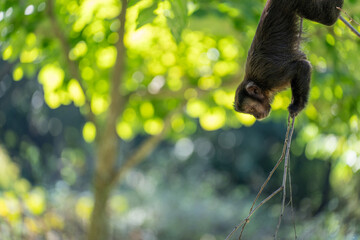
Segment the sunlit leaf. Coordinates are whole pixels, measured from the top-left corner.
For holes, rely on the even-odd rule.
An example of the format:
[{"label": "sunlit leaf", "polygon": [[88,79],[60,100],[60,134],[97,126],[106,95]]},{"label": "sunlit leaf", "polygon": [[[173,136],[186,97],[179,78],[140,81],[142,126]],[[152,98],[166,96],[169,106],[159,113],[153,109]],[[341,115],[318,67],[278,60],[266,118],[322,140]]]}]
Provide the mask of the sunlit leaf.
[{"label": "sunlit leaf", "polygon": [[[146,24],[150,23],[155,19],[156,15],[154,12],[157,8],[158,4],[157,1],[154,1],[152,5],[150,7],[144,8],[140,10],[139,15],[137,19],[137,22],[136,29],[140,28]],[[132,0],[134,1],[136,0]]]},{"label": "sunlit leaf", "polygon": [[35,215],[39,215],[44,212],[44,211],[46,207],[45,196],[43,191],[39,189],[33,191],[28,194],[24,200],[27,207],[30,212]]},{"label": "sunlit leaf", "polygon": [[11,58],[9,57],[11,57],[13,53],[13,49],[11,45],[10,45],[3,51],[2,58],[3,56],[3,60],[7,60]]},{"label": "sunlit leaf", "polygon": [[16,81],[18,81],[22,79],[23,77],[23,69],[20,67],[18,67],[14,70],[13,75],[13,79]]},{"label": "sunlit leaf", "polygon": [[154,118],[156,119],[152,119],[146,120],[144,124],[144,128],[145,132],[151,135],[155,135],[160,133],[163,129],[163,120],[159,118]]},{"label": "sunlit leaf", "polygon": [[61,104],[61,98],[60,94],[53,92],[52,92],[48,91],[50,92],[45,92],[44,97],[45,101],[49,107],[53,109],[58,108]]},{"label": "sunlit leaf", "polygon": [[96,60],[97,66],[104,69],[112,67],[115,63],[116,57],[117,51],[116,53],[116,48],[112,46],[107,47],[102,49],[99,49],[96,53]]},{"label": "sunlit leaf", "polygon": [[126,122],[121,122],[116,126],[117,133],[121,138],[125,140],[129,140],[133,138],[134,134],[134,133],[130,124]]},{"label": "sunlit leaf", "polygon": [[186,109],[189,116],[194,117],[198,117],[205,113],[207,111],[207,107],[205,103],[202,101],[195,99],[193,99],[189,101],[187,105],[187,109]]},{"label": "sunlit leaf", "polygon": [[185,0],[171,0],[171,9],[173,13],[174,17],[167,17],[167,22],[170,29],[177,43],[181,42],[181,35],[183,31],[187,25],[188,21],[188,16],[187,1]]},{"label": "sunlit leaf", "polygon": [[52,64],[47,64],[40,70],[38,78],[40,83],[43,84],[45,91],[52,91],[60,87],[63,83],[65,74],[63,70],[56,65]]},{"label": "sunlit leaf", "polygon": [[30,50],[25,50],[21,52],[20,57],[20,61],[23,63],[31,63],[35,61],[39,55],[39,50],[36,48],[34,48]]},{"label": "sunlit leaf", "polygon": [[84,105],[85,101],[85,96],[80,85],[77,80],[73,79],[69,81],[68,86],[68,90],[70,97],[73,101],[75,105],[79,107],[80,106]]},{"label": "sunlit leaf", "polygon": [[137,3],[141,1],[142,0],[128,0],[128,7],[131,7],[137,4]]},{"label": "sunlit leaf", "polygon": [[96,95],[94,95],[91,100],[91,108],[92,112],[96,115],[98,115],[106,111],[108,107],[109,104],[108,101],[105,100],[104,97]]},{"label": "sunlit leaf", "polygon": [[237,118],[240,122],[246,126],[250,126],[254,124],[256,120],[256,118],[249,114],[237,113],[235,113]]},{"label": "sunlit leaf", "polygon": [[201,115],[200,116],[200,124],[202,128],[208,131],[211,131],[216,130],[224,126],[225,125],[226,115],[225,111],[221,108],[217,107],[216,108],[210,109],[205,113]]},{"label": "sunlit leaf", "polygon": [[93,142],[96,136],[96,129],[95,125],[91,122],[88,122],[84,125],[83,130],[83,136],[86,142]]},{"label": "sunlit leaf", "polygon": [[80,41],[80,42],[76,44],[76,46],[72,49],[71,50],[69,54],[69,58],[73,60],[74,60],[80,57],[85,55],[87,51],[88,50],[87,45],[84,41]]},{"label": "sunlit leaf", "polygon": [[153,117],[154,113],[154,109],[152,104],[149,102],[145,102],[140,105],[140,111],[141,115],[145,118],[149,118]]},{"label": "sunlit leaf", "polygon": [[89,220],[90,216],[93,206],[93,202],[91,198],[89,197],[84,197],[86,196],[79,198],[76,204],[75,209],[76,213],[78,217],[85,220]]},{"label": "sunlit leaf", "polygon": [[171,120],[171,125],[174,131],[177,132],[182,132],[185,128],[185,124],[184,120],[181,115],[175,115]]}]

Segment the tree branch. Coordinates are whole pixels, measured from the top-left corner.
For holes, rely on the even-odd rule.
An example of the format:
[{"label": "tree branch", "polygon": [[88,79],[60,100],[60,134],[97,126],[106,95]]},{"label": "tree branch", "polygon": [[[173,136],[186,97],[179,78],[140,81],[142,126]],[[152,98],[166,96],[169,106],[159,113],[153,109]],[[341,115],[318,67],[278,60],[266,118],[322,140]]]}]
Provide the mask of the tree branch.
[{"label": "tree branch", "polygon": [[349,23],[351,22],[353,22],[357,24],[358,25],[360,25],[358,22],[354,21],[352,17],[350,17],[348,13],[346,11],[339,7],[335,7],[342,12],[349,18],[349,22],[346,20],[345,19],[345,18],[340,15],[339,17],[342,22],[354,33],[359,37],[360,37],[360,33]]},{"label": "tree branch", "polygon": [[126,61],[126,49],[124,44],[125,26],[127,7],[127,0],[121,0],[121,11],[118,18],[121,24],[121,25],[118,31],[119,39],[116,45],[117,53],[116,61],[115,62],[111,79],[110,105],[107,114],[105,128],[102,135],[98,138],[99,142],[98,154],[96,171],[98,176],[111,182],[111,176],[110,172],[114,168],[117,155],[118,141],[116,130],[117,119],[125,108],[127,98],[124,98],[120,93],[120,88],[122,81],[123,83]]},{"label": "tree branch", "polygon": [[171,126],[171,119],[176,113],[180,112],[185,104],[185,103],[181,104],[178,108],[174,110],[168,115],[164,121],[164,125],[163,129],[159,134],[155,135],[152,136],[148,138],[143,142],[141,144],[134,153],[125,160],[124,163],[114,175],[111,184],[112,182],[112,186],[122,179],[127,171],[141,162],[152,152],[163,139],[165,137]]},{"label": "tree branch", "polygon": [[83,85],[83,81],[80,74],[79,69],[78,63],[74,61],[69,58],[69,54],[71,50],[70,44],[68,42],[64,33],[61,28],[59,23],[54,12],[54,0],[50,0],[46,3],[48,4],[47,9],[47,14],[51,22],[53,32],[60,42],[60,44],[64,53],[66,62],[68,66],[70,75],[73,78],[77,80],[85,96],[86,102],[87,107],[88,106],[89,110],[88,117],[87,115],[88,120],[94,122],[95,124],[95,119],[94,115],[91,110],[90,100],[86,97],[86,90],[84,86]]},{"label": "tree branch", "polygon": [[[273,197],[282,190],[283,190],[283,187],[281,186],[265,199],[256,206],[249,214],[239,225],[235,227],[231,233],[227,236],[225,240],[229,240],[232,235],[243,225],[249,222],[249,221],[251,217],[256,211],[259,208]],[[239,240],[241,237],[240,235],[240,237]]]},{"label": "tree branch", "polygon": [[[241,234],[240,232],[239,240],[241,239],[244,230],[246,225],[249,221],[251,216],[255,213],[255,211],[259,208],[274,196],[281,191],[284,191],[284,195],[285,193],[286,178],[286,174],[288,170],[288,163],[290,147],[293,132],[294,128],[294,123],[295,119],[294,117],[290,128],[290,117],[289,115],[286,134],[283,149],[282,154],[275,166],[270,173],[268,177],[263,184],[256,197],[253,203],[248,216],[229,233],[225,240],[229,240],[236,231],[241,227],[242,227]],[[282,186],[281,186],[271,194],[253,209],[254,205],[273,174],[277,168],[284,158],[285,158],[284,175]],[[283,210],[284,202],[283,200],[282,207],[282,212],[283,214]]]},{"label": "tree branch", "polygon": [[[290,125],[288,121],[288,125],[285,137],[282,153],[278,161],[273,168],[269,174],[267,178],[261,187],[250,209],[249,214],[251,213],[257,201],[267,184],[270,180],[272,176],[280,164],[283,160],[285,156],[286,152],[287,143],[290,130]],[[239,239],[240,238],[241,238],[243,232],[246,226],[247,222],[245,222],[242,228]]]},{"label": "tree branch", "polygon": [[[136,152],[125,160],[124,164],[120,167],[118,171],[114,173],[112,184],[115,184],[122,179],[127,171],[138,164],[144,160],[147,155],[151,153],[165,136],[171,125],[171,119],[173,115],[181,111],[186,102],[185,100],[180,106],[169,114],[166,118],[164,122],[164,127],[161,133],[150,137],[146,140],[138,147]],[[151,94],[147,91],[137,91],[136,93],[147,99],[159,99],[179,97],[183,97],[186,90],[190,88],[185,87],[180,90],[175,92],[170,90],[162,91],[157,94]],[[233,80],[230,80],[221,86],[224,87],[229,87],[234,88],[238,83],[234,80],[239,78],[239,74],[236,74]],[[195,89],[199,96],[200,96],[209,92],[209,91],[196,88]],[[124,99],[128,99],[133,92],[123,97]]]},{"label": "tree branch", "polygon": [[282,182],[283,191],[283,195],[281,211],[279,218],[278,224],[276,230],[274,238],[277,239],[277,235],[280,228],[282,218],[284,213],[286,196],[286,184],[288,171],[289,163],[289,154],[291,142],[291,139],[293,134],[295,118],[293,118],[292,125],[289,137],[290,141],[287,142],[287,147],[285,158],[283,178],[283,184]]},{"label": "tree branch", "polygon": [[359,37],[360,37],[360,33],[347,21],[340,15],[340,17],[339,17],[342,22],[349,28],[350,28],[350,29],[353,33]]}]

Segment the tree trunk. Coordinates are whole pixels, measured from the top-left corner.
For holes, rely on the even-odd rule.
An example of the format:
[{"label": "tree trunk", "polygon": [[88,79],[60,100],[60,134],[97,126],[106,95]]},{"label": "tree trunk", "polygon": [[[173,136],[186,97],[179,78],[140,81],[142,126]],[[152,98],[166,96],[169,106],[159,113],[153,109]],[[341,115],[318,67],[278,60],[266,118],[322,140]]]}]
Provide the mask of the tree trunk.
[{"label": "tree trunk", "polygon": [[117,56],[111,79],[110,103],[104,128],[97,128],[102,130],[99,134],[97,141],[98,151],[95,169],[94,184],[94,207],[91,216],[88,232],[88,240],[109,240],[109,229],[108,222],[109,218],[107,210],[107,203],[113,187],[116,183],[114,179],[116,168],[116,162],[118,154],[119,143],[119,139],[116,132],[116,127],[117,121],[125,107],[126,103],[124,98],[120,93],[120,88],[122,83],[125,70],[126,60],[126,49],[124,43],[126,14],[127,6],[127,0],[121,0],[121,11],[119,17],[118,16],[121,25],[118,31],[119,36],[119,40],[116,46],[117,52]]},{"label": "tree trunk", "polygon": [[94,206],[91,217],[90,224],[88,231],[88,240],[105,240],[109,239],[108,216],[107,208],[107,204],[111,190],[108,184],[104,183],[99,184],[95,184],[94,195],[95,203],[94,201]]}]

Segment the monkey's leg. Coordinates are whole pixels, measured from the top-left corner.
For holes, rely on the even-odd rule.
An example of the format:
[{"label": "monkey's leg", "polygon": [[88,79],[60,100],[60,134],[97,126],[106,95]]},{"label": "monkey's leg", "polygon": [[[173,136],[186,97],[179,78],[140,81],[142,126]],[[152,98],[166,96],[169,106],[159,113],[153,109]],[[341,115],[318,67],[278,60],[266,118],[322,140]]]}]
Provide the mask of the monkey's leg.
[{"label": "monkey's leg", "polygon": [[298,0],[297,12],[299,16],[303,17],[310,20],[324,24],[329,26],[334,24],[339,16],[340,12],[336,7],[340,7],[341,8],[343,4],[343,0]]},{"label": "monkey's leg", "polygon": [[291,104],[289,105],[288,109],[291,116],[294,117],[304,108],[307,102],[309,93],[310,86],[311,72],[311,64],[306,60],[299,60],[294,63],[296,68],[296,73],[294,77],[292,78],[291,83],[292,95],[293,99]]}]

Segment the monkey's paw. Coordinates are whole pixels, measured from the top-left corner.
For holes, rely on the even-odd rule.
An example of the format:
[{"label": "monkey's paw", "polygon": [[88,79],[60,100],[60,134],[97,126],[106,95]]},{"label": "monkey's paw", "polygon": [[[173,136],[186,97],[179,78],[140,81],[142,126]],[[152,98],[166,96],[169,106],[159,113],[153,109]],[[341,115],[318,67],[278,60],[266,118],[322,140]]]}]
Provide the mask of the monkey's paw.
[{"label": "monkey's paw", "polygon": [[303,111],[304,106],[297,104],[292,103],[292,104],[289,105],[288,110],[290,114],[291,118],[295,118],[301,111],[302,109]]}]

